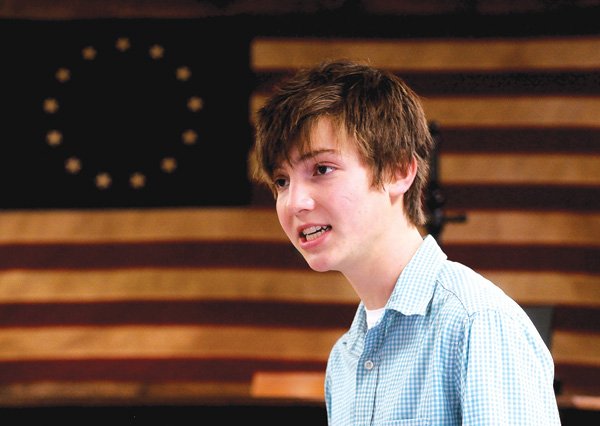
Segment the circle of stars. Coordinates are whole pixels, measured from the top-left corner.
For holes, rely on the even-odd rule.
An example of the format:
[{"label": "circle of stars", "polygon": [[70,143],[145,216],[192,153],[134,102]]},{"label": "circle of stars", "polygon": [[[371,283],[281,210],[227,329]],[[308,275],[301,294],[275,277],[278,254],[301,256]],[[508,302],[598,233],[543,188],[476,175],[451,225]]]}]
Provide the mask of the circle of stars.
[{"label": "circle of stars", "polygon": [[[98,190],[108,190],[113,184],[113,176],[107,171],[97,171],[94,176],[94,184]],[[76,156],[70,156],[64,162],[64,169],[67,174],[78,175],[84,167],[80,158]],[[60,147],[65,141],[65,137],[59,129],[51,129],[46,132],[46,142],[49,147]],[[147,182],[146,174],[141,171],[136,171],[129,174],[128,185],[134,189],[140,189],[145,187]],[[60,109],[60,101],[55,97],[48,97],[43,100],[42,110],[49,115],[56,115]],[[178,164],[176,158],[169,156],[161,159],[159,163],[160,170],[164,173],[171,174],[177,170]],[[196,113],[201,111],[204,107],[204,101],[201,97],[194,95],[187,99],[186,106],[189,111]],[[60,84],[67,84],[72,79],[71,70],[66,67],[60,67],[55,71],[54,78]],[[191,128],[181,132],[180,139],[184,145],[195,145],[199,137],[197,132]],[[159,44],[153,44],[147,51],[149,57],[155,61],[163,60],[166,53],[165,48]],[[189,81],[192,76],[192,71],[189,66],[184,65],[175,69],[174,75],[177,80],[183,82]],[[132,49],[132,41],[127,37],[118,37],[114,44],[114,48],[121,53],[126,53]],[[94,61],[99,53],[94,46],[88,45],[81,50],[81,58],[85,61]]]}]

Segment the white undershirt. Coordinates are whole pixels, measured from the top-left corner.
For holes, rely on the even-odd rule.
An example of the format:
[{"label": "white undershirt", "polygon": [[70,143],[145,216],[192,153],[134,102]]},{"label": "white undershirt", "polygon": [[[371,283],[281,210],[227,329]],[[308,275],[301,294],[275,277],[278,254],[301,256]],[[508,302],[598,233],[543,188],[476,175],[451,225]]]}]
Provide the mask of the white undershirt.
[{"label": "white undershirt", "polygon": [[383,315],[385,311],[385,307],[377,309],[374,310],[370,310],[365,308],[367,324],[368,328],[369,329],[373,328],[379,321]]}]

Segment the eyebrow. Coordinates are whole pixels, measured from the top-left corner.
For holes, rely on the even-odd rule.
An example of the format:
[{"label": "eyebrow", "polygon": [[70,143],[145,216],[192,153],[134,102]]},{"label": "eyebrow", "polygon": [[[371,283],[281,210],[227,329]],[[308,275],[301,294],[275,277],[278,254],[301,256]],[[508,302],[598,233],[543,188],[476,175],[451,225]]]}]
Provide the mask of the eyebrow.
[{"label": "eyebrow", "polygon": [[[340,155],[340,151],[336,149],[323,149],[311,150],[301,155],[298,159],[294,160],[289,159],[291,160],[287,163],[293,167],[298,164],[323,154],[331,154]],[[272,174],[275,174],[282,169],[281,163],[273,168]]]},{"label": "eyebrow", "polygon": [[335,154],[339,155],[340,151],[335,149],[320,149],[316,150],[312,150],[307,152],[303,154],[295,161],[292,162],[294,163],[298,163],[303,162],[309,159],[311,159],[322,154]]}]

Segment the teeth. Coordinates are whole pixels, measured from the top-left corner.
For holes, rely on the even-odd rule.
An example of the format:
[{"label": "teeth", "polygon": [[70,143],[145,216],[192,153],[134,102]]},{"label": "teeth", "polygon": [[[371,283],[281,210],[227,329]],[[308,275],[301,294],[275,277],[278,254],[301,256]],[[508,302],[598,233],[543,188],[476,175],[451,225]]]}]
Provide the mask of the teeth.
[{"label": "teeth", "polygon": [[303,230],[302,232],[306,237],[306,235],[314,233],[318,231],[323,228],[320,226],[313,226]]},{"label": "teeth", "polygon": [[308,242],[317,238],[331,228],[328,226],[313,226],[303,230],[302,233],[305,237]]}]

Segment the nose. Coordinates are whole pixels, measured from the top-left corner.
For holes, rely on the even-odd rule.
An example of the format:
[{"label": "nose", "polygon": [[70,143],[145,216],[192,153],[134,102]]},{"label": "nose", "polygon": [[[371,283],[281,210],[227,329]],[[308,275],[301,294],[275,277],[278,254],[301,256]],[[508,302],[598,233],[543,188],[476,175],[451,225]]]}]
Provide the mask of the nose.
[{"label": "nose", "polygon": [[310,185],[299,181],[294,181],[289,184],[287,196],[287,207],[295,214],[305,211],[311,211],[314,207],[315,203]]}]

